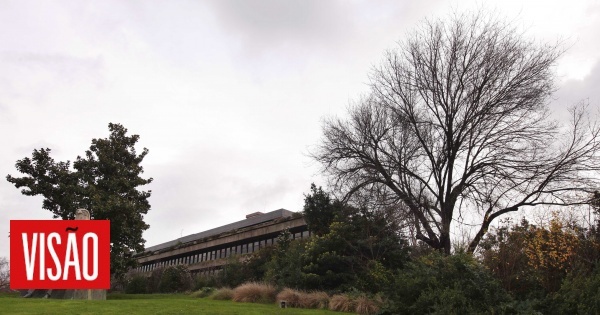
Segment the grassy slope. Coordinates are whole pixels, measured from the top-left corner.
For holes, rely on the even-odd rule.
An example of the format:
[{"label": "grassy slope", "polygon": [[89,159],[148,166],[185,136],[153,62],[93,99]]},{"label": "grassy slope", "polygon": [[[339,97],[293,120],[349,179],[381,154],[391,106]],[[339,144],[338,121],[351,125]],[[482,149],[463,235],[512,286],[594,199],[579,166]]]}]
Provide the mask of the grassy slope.
[{"label": "grassy slope", "polygon": [[260,315],[265,314],[343,314],[336,312],[321,310],[289,309],[280,309],[276,305],[243,303],[239,303],[228,301],[216,301],[203,298],[202,299],[194,298],[184,295],[166,295],[154,294],[152,295],[109,295],[108,300],[104,301],[25,299],[8,295],[0,296],[0,314],[142,314],[146,315],[153,314],[252,314]]}]

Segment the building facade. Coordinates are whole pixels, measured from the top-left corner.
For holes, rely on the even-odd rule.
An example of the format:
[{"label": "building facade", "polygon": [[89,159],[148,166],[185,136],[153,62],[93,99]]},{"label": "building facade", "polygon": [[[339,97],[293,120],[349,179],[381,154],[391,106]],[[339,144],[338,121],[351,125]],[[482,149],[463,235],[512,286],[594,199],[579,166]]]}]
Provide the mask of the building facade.
[{"label": "building facade", "polygon": [[250,254],[262,248],[275,244],[279,235],[285,230],[289,230],[295,240],[311,236],[306,223],[302,215],[285,209],[280,209],[266,213],[257,212],[247,215],[246,219],[209,230],[179,238],[175,240],[149,247],[144,252],[134,255],[140,265],[135,271],[148,273],[158,268],[177,265],[185,265],[194,274],[209,275],[219,271],[227,262],[233,256],[243,257],[243,255]]}]

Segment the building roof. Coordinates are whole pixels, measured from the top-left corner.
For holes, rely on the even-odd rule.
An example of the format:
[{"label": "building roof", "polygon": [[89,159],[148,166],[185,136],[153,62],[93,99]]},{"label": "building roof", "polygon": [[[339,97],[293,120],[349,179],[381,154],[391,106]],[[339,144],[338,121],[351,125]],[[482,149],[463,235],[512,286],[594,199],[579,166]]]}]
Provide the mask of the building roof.
[{"label": "building roof", "polygon": [[149,252],[156,251],[174,246],[178,244],[186,243],[205,238],[216,235],[233,230],[247,227],[285,217],[290,217],[295,213],[284,208],[262,214],[249,217],[243,220],[228,224],[215,228],[201,232],[181,237],[177,239],[156,245],[146,248],[144,252]]}]

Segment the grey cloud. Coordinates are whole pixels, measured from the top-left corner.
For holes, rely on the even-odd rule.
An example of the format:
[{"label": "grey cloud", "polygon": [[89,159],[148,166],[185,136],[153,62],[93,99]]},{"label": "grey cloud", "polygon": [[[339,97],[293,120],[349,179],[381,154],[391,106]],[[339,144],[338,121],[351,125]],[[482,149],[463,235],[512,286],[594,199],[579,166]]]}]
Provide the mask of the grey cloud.
[{"label": "grey cloud", "polygon": [[227,29],[237,33],[243,37],[249,45],[253,44],[275,46],[288,42],[300,41],[305,42],[313,42],[325,40],[334,40],[345,33],[352,32],[353,25],[348,10],[349,6],[336,1],[304,1],[300,0],[284,1],[273,0],[263,1],[228,0],[224,1],[216,0],[211,3],[216,12],[219,22]]},{"label": "grey cloud", "polygon": [[315,68],[353,67],[373,64],[406,30],[425,14],[440,6],[440,1],[421,2],[389,0],[363,1],[315,0],[269,1],[253,0],[214,0],[208,2],[215,14],[216,23],[221,26],[225,40],[238,42],[232,46],[235,67],[251,75],[257,82],[290,74],[301,76],[308,76],[315,72]]},{"label": "grey cloud", "polygon": [[582,100],[588,100],[590,105],[594,107],[600,108],[600,62],[598,60],[587,76],[582,80],[570,80],[564,83],[560,89],[555,94],[555,100],[553,106],[556,109],[568,107]]}]

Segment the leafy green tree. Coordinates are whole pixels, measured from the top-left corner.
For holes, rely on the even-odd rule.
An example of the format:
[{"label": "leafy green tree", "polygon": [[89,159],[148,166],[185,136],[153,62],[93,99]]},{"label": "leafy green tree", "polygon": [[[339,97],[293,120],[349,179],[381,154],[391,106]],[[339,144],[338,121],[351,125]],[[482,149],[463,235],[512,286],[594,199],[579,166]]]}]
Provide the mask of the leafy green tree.
[{"label": "leafy green tree", "polygon": [[47,148],[34,149],[31,158],[26,157],[16,162],[16,170],[27,176],[19,177],[7,176],[7,180],[18,188],[23,188],[21,193],[28,196],[43,195],[43,208],[52,212],[54,217],[66,220],[74,219],[77,208],[87,208],[94,219],[111,220],[111,272],[120,279],[128,269],[135,266],[136,262],[131,253],[143,251],[145,241],[141,234],[149,228],[143,217],[150,210],[149,198],[152,191],[140,191],[137,187],[152,183],[152,178],[145,179],[140,176],[143,172],[142,161],[149,152],[145,147],[141,153],[136,152],[135,145],[139,139],[139,135],[127,135],[127,129],[121,125],[109,123],[110,137],[103,139],[93,139],[90,147],[83,157],[78,156],[71,169],[71,161],[57,162],[50,156],[51,150]]},{"label": "leafy green tree", "polygon": [[344,210],[349,214],[345,217],[339,216],[331,225],[327,234],[309,239],[304,256],[306,263],[303,269],[307,284],[311,289],[340,290],[347,290],[355,288],[365,291],[376,292],[382,288],[391,275],[389,271],[402,267],[408,259],[408,250],[402,237],[398,232],[398,228],[394,226],[393,221],[388,219],[384,213],[348,207]]},{"label": "leafy green tree", "polygon": [[286,229],[278,236],[276,244],[272,252],[271,260],[267,263],[266,268],[265,279],[279,286],[301,289],[304,288],[305,276],[302,271],[304,264],[303,255],[305,246],[305,242],[301,240],[294,241],[290,232]]},{"label": "leafy green tree", "polygon": [[313,234],[322,235],[329,232],[329,227],[336,217],[338,215],[342,212],[342,203],[336,200],[332,200],[329,194],[320,187],[317,188],[313,182],[310,189],[311,193],[305,196],[305,202],[303,212],[309,229]]},{"label": "leafy green tree", "polygon": [[404,239],[399,233],[400,229],[396,220],[388,216],[392,214],[385,211],[370,211],[364,207],[360,209],[347,205],[332,197],[320,187],[311,184],[311,194],[305,196],[304,212],[309,228],[315,235],[307,242],[302,258],[304,265],[302,269],[305,284],[308,289],[340,290],[344,291],[353,288],[374,292],[379,290],[390,277],[389,271],[401,267],[408,257]]}]

